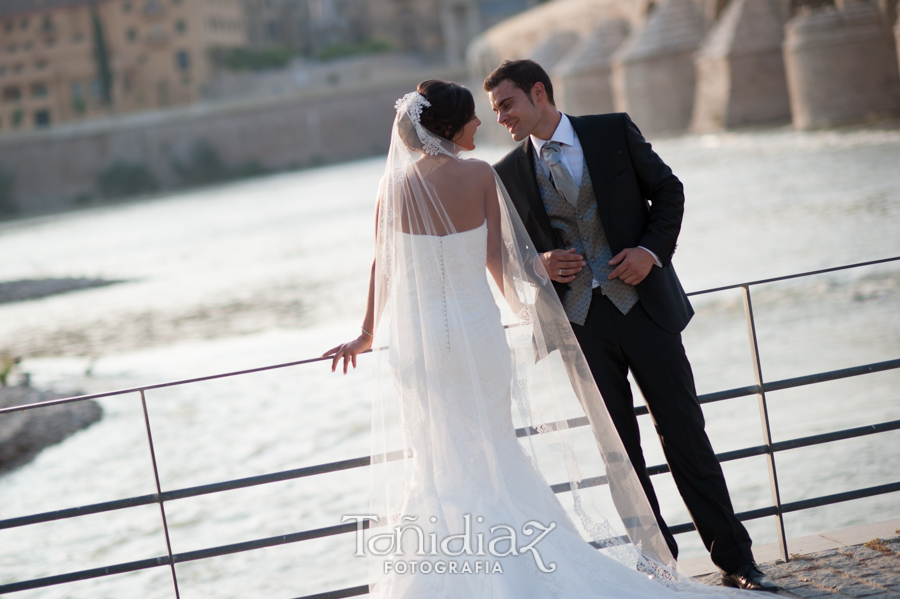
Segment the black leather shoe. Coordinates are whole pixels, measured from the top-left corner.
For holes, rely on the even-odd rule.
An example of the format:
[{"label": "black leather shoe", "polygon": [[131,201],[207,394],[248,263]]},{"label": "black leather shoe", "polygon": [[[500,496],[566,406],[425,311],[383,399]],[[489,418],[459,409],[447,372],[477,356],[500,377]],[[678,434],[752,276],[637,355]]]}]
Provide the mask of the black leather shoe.
[{"label": "black leather shoe", "polygon": [[722,583],[726,586],[749,590],[777,591],[779,587],[770,578],[760,571],[755,562],[747,562],[734,572],[722,575]]}]

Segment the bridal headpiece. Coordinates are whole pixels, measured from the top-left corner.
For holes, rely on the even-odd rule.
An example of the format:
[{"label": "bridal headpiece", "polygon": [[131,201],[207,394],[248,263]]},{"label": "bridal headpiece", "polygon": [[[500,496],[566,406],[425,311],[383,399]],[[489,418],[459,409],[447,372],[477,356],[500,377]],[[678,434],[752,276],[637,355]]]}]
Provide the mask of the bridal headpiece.
[{"label": "bridal headpiece", "polygon": [[429,155],[448,154],[447,150],[443,147],[436,135],[429,132],[421,123],[421,116],[422,112],[425,107],[430,107],[431,103],[418,91],[414,91],[407,94],[396,101],[395,108],[398,113],[405,112],[413,123],[417,135],[423,146],[423,150]]}]

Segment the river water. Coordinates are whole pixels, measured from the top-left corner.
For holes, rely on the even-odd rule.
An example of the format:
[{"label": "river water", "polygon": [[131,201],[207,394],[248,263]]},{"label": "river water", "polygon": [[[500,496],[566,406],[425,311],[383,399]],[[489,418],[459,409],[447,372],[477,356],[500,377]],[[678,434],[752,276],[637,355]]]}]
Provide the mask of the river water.
[{"label": "river water", "polygon": [[[123,282],[111,286],[0,306],[0,345],[29,356],[22,365],[38,387],[95,392],[313,357],[358,333],[371,257],[374,194],[384,158],[365,160],[118,205],[5,223],[0,228],[0,281],[61,277],[93,277]],[[675,263],[687,291],[900,255],[900,131],[869,129],[805,133],[786,129],[664,139],[654,145],[686,184],[687,209]],[[367,360],[345,378],[320,363],[146,393],[162,488],[174,489],[368,455]],[[896,263],[756,287],[753,292],[764,378],[769,381],[900,357],[900,264]],[[156,492],[139,396],[103,398],[104,420],[43,452],[32,463],[0,479],[0,519]],[[366,512],[366,471],[349,471],[166,503],[174,553],[339,524],[342,514]],[[158,506],[149,506],[0,531],[0,583],[156,557],[166,552]],[[345,535],[177,565],[181,597],[295,597],[365,582],[364,560],[351,558],[352,540]],[[900,372],[893,371],[768,394],[774,440],[778,441],[900,418]],[[894,432],[776,454],[783,502],[898,481],[900,433]],[[754,384],[740,293],[731,291],[694,298],[697,315],[683,336],[701,393]],[[897,517],[900,499],[897,493],[786,515],[788,538]],[[23,597],[173,597],[168,568],[153,569],[18,594]],[[730,451],[762,442],[755,397],[705,405],[707,427],[716,451]],[[765,458],[757,457],[723,464],[736,508],[743,511],[771,505]],[[689,518],[668,474],[654,477],[667,521],[680,524]],[[775,542],[774,522],[766,518],[747,523],[757,545]],[[649,419],[642,418],[645,451],[650,465],[663,462]],[[703,555],[698,536],[681,534],[682,558]],[[492,147],[475,153],[491,161],[504,150]]]}]

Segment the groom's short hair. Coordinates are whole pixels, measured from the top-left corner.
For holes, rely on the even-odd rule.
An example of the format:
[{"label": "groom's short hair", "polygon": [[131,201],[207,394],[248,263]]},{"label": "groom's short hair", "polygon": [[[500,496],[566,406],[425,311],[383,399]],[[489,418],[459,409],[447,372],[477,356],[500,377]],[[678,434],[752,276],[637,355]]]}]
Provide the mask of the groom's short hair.
[{"label": "groom's short hair", "polygon": [[548,101],[555,106],[552,83],[546,71],[537,63],[529,59],[521,59],[519,60],[504,60],[484,81],[484,90],[489,93],[504,81],[509,80],[518,88],[523,91],[532,103],[530,92],[536,82],[542,83],[546,91]]}]

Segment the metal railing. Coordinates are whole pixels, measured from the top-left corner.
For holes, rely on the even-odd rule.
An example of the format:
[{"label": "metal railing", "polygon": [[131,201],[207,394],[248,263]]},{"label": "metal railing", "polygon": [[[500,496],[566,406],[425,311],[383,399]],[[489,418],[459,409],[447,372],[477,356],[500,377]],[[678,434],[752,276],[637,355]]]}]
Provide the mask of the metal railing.
[{"label": "metal railing", "polygon": [[[180,597],[175,564],[336,535],[355,533],[357,526],[356,522],[180,553],[173,553],[164,506],[169,501],[369,466],[370,456],[186,488],[164,491],[160,483],[146,398],[146,391],[321,362],[331,358],[314,358],[269,366],[101,393],[71,397],[0,409],[0,415],[79,401],[139,393],[157,493],[0,520],[0,530],[153,504],[159,505],[166,546],[166,555],[130,562],[0,585],[0,594],[9,593],[159,567],[169,567],[176,599]],[[897,257],[755,281],[689,293],[694,296],[736,289],[741,289],[756,384],[702,395],[697,398],[703,404],[757,395],[764,443],[760,445],[717,454],[718,461],[723,462],[761,455],[766,456],[772,499],[771,506],[739,513],[738,518],[742,521],[774,516],[781,559],[789,561],[783,517],[786,513],[888,493],[900,491],[900,481],[846,492],[786,503],[781,502],[775,459],[777,452],[891,431],[900,430],[900,420],[776,442],[771,439],[766,393],[900,368],[900,359],[893,360],[775,381],[765,381],[759,359],[759,349],[750,291],[752,286],[897,261]],[[368,594],[368,585],[362,585],[306,596],[298,599],[336,599]],[[583,488],[608,484],[605,476],[583,479],[577,486]],[[681,534],[695,530],[693,522],[670,526],[672,534]],[[588,426],[587,417],[568,419],[568,427]],[[651,476],[669,471],[666,463],[647,468]],[[551,485],[556,494],[570,491],[570,482]],[[523,428],[515,432],[520,437],[538,432]],[[638,416],[648,414],[647,407],[634,407]]]}]

